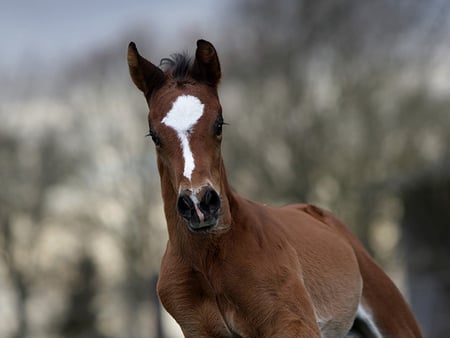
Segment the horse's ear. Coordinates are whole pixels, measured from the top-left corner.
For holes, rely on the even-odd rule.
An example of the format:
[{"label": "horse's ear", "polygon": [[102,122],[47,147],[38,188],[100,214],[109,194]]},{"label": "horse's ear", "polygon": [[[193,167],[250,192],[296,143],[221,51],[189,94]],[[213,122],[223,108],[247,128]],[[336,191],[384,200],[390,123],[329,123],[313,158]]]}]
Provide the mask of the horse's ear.
[{"label": "horse's ear", "polygon": [[216,51],[214,47],[210,42],[203,40],[197,40],[197,47],[195,55],[195,59],[192,70],[192,75],[196,80],[201,81],[213,86],[217,86],[220,80],[221,76],[221,72],[219,60]]},{"label": "horse's ear", "polygon": [[163,71],[144,58],[140,55],[134,42],[130,42],[128,49],[127,58],[129,69],[130,76],[137,88],[141,90],[145,95],[149,99],[153,91],[158,88],[164,83],[165,77]]}]

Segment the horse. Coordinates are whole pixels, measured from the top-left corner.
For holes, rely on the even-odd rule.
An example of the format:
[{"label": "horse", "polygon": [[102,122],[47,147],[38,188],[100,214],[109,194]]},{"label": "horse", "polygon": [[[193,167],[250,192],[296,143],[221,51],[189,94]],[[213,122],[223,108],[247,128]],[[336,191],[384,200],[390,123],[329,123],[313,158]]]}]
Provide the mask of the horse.
[{"label": "horse", "polygon": [[165,217],[167,222],[168,242],[161,264],[157,290],[161,303],[179,324],[185,337],[300,337],[309,338],[364,337],[368,338],[397,337],[423,337],[420,329],[408,305],[395,285],[371,257],[363,246],[347,227],[330,212],[310,204],[299,204],[275,207],[245,199],[232,189],[228,181],[221,149],[224,121],[217,88],[221,78],[221,68],[215,47],[208,41],[198,39],[195,55],[175,54],[162,60],[159,68],[140,55],[134,42],[129,43],[127,57],[130,76],[137,88],[144,94],[149,110],[148,117],[149,133],[155,145]]}]

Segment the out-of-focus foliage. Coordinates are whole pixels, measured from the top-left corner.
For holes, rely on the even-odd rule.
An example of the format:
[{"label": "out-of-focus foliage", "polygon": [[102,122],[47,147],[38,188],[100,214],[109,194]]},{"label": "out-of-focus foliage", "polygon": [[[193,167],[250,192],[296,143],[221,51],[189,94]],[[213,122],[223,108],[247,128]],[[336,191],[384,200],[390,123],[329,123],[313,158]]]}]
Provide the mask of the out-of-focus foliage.
[{"label": "out-of-focus foliage", "polygon": [[434,168],[431,172],[425,172],[412,180],[403,188],[404,212],[402,226],[404,230],[405,242],[409,256],[407,264],[407,277],[410,282],[411,294],[411,303],[421,321],[423,331],[430,337],[447,337],[450,327],[447,319],[450,313],[450,306],[449,302],[450,296],[450,264],[449,255],[450,229],[449,225],[450,213],[450,179],[449,162],[443,162],[441,167]]},{"label": "out-of-focus foliage", "polygon": [[[439,213],[450,177],[450,79],[449,55],[450,5],[443,1],[428,3],[416,1],[381,1],[373,2],[348,0],[336,2],[308,1],[246,1],[239,6],[247,23],[229,51],[226,67],[227,81],[222,95],[230,105],[229,132],[235,142],[226,143],[226,154],[231,181],[251,197],[279,204],[301,201],[313,202],[330,209],[351,227],[406,293],[410,290],[410,298],[424,327],[426,336],[446,337],[449,325],[430,314],[437,307],[444,317],[450,315],[447,304],[450,278],[441,271],[447,267],[450,224],[445,212]],[[440,182],[440,195],[410,194],[419,177],[426,188]],[[442,236],[424,236],[429,226],[430,232]],[[427,249],[417,251],[421,240]],[[410,200],[415,200],[418,208],[411,208]]]},{"label": "out-of-focus foliage", "polygon": [[[406,267],[415,272],[415,262],[399,250],[399,244],[409,231],[415,231],[413,244],[419,246],[420,233],[420,224],[399,223],[414,202],[404,207],[403,199],[416,202],[417,194],[401,193],[414,187],[417,177],[428,177],[428,171],[448,180],[450,130],[449,3],[440,0],[424,1],[268,1],[240,0],[223,22],[223,36],[215,44],[222,62],[224,76],[220,93],[226,121],[230,124],[224,132],[224,155],[231,183],[243,195],[268,203],[313,202],[328,208],[349,224],[406,292],[415,281],[402,279]],[[147,133],[145,101],[128,78],[125,54],[127,44],[132,38],[153,62],[166,55],[157,50],[155,40],[162,37],[135,29],[133,36],[103,43],[96,49],[86,50],[84,59],[66,60],[64,65],[46,65],[30,62],[13,71],[0,70],[0,287],[0,337],[163,337],[163,327],[167,337],[172,337],[154,293],[156,276],[166,239],[159,184],[152,144],[143,136]],[[444,219],[438,226],[442,228],[433,241],[449,235]],[[445,246],[439,245],[439,256],[446,267]],[[179,33],[191,39],[185,45],[194,47],[191,31]],[[209,39],[208,32],[198,32],[198,37]],[[427,242],[428,257],[435,246]],[[420,302],[415,307],[422,310],[424,303]]]},{"label": "out-of-focus foliage", "polygon": [[[238,128],[239,142],[226,145],[231,158],[248,158],[230,171],[240,187],[244,186],[250,195],[278,202],[311,201],[321,204],[333,210],[356,230],[365,242],[369,245],[370,225],[380,220],[387,203],[394,204],[395,188],[428,166],[433,166],[449,156],[449,106],[448,83],[441,83],[447,62],[437,57],[444,47],[446,21],[449,6],[442,3],[429,7],[420,2],[362,1],[343,1],[330,3],[318,1],[247,1],[240,7],[244,14],[246,25],[242,34],[235,40],[235,49],[231,50],[226,69],[228,74],[224,93],[232,103],[231,129]],[[398,208],[392,205],[389,217],[399,217]],[[429,16],[434,15],[432,23]]]},{"label": "out-of-focus foliage", "polygon": [[[85,60],[74,60],[60,71],[60,75],[44,88],[39,86],[43,78],[21,76],[29,88],[15,87],[16,93],[5,85],[4,98],[1,104],[0,151],[1,173],[0,276],[2,281],[0,307],[2,322],[0,333],[2,337],[36,337],[62,334],[67,337],[121,336],[140,337],[150,332],[156,332],[157,323],[151,320],[159,309],[154,297],[155,281],[166,239],[156,166],[152,157],[151,144],[144,136],[147,132],[145,103],[131,85],[127,72],[125,54],[127,42],[122,40],[113,42],[102,50],[87,51]],[[30,66],[30,75],[46,75],[35,71]],[[82,312],[79,318],[72,318],[76,312]],[[77,327],[84,323],[87,327]]]}]

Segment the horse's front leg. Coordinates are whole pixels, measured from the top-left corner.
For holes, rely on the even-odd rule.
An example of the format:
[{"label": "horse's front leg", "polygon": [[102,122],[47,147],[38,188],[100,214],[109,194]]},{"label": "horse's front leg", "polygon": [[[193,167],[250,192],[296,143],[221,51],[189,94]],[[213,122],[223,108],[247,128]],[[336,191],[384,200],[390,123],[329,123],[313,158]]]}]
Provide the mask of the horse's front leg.
[{"label": "horse's front leg", "polygon": [[189,267],[182,264],[179,259],[172,257],[166,252],[162,262],[158,284],[158,294],[164,307],[174,318],[180,326],[185,337],[191,337],[206,338],[215,337],[219,338],[232,336],[226,326],[218,308],[215,300],[202,276],[194,271]]},{"label": "horse's front leg", "polygon": [[270,324],[264,328],[262,336],[266,337],[300,338],[321,338],[322,336],[314,314],[311,310],[311,306],[305,303],[303,307],[294,312],[286,306],[284,309],[280,309],[272,318],[269,322]]},{"label": "horse's front leg", "polygon": [[236,283],[229,284],[228,295],[227,300],[219,298],[220,306],[224,309],[232,330],[243,337],[249,337],[274,338],[278,337],[289,338],[322,338],[312,300],[297,270],[293,269],[289,272],[278,274],[276,270],[268,277],[250,272],[246,275],[242,274],[239,284],[247,287],[235,288]]}]

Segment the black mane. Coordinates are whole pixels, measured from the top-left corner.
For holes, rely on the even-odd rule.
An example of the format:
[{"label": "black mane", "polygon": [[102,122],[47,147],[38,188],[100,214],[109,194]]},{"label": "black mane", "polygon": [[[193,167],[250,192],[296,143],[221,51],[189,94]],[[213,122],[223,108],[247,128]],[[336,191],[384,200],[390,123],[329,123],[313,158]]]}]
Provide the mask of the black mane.
[{"label": "black mane", "polygon": [[192,65],[192,58],[185,52],[183,53],[178,53],[170,55],[170,57],[161,59],[160,66],[165,73],[172,76],[173,79],[180,82],[185,81],[189,79],[190,72]]}]

